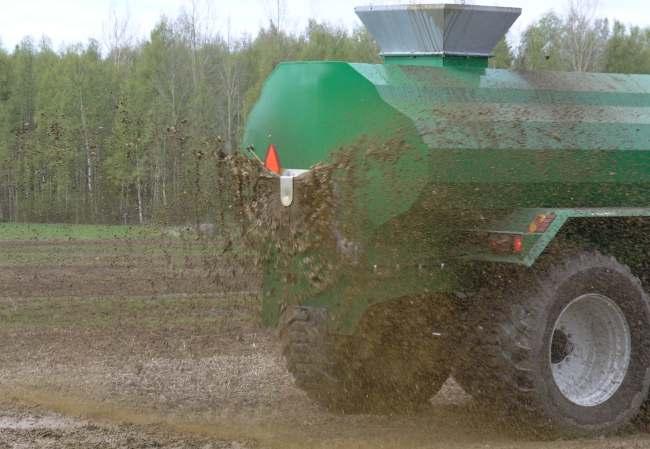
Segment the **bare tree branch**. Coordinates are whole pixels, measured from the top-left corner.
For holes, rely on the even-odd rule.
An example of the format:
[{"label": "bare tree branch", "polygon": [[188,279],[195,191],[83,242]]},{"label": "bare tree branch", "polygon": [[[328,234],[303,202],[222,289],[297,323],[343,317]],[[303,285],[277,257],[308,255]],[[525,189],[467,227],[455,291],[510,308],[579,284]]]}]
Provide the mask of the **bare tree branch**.
[{"label": "bare tree branch", "polygon": [[128,3],[125,4],[125,8],[119,14],[114,1],[110,4],[108,21],[104,26],[104,39],[106,48],[116,67],[119,67],[122,61],[122,57],[125,49],[132,46],[134,39],[134,34],[132,30],[130,11],[128,7]]}]

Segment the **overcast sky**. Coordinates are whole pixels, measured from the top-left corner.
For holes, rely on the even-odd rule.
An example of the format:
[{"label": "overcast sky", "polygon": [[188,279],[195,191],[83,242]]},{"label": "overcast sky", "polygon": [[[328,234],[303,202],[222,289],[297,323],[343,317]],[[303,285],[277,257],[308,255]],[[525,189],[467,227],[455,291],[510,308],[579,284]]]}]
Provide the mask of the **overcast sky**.
[{"label": "overcast sky", "polygon": [[[119,16],[126,14],[130,17],[131,33],[139,38],[146,37],[162,14],[174,18],[182,8],[190,8],[191,0],[0,0],[0,41],[5,49],[12,49],[24,36],[31,36],[37,40],[44,36],[50,37],[56,49],[70,43],[85,42],[91,37],[103,42],[111,11],[116,11]],[[220,32],[225,35],[229,29],[232,37],[247,34],[254,35],[259,28],[267,24],[273,13],[276,0],[193,0],[204,10],[209,9],[209,14],[205,15],[206,22],[212,30]],[[353,11],[354,6],[369,4],[413,3],[413,1],[371,0],[281,0],[286,6],[284,28],[294,31],[303,29],[309,17],[351,28],[359,23]],[[619,20],[627,24],[650,26],[650,0],[598,0],[598,16]],[[510,38],[514,42],[525,27],[545,12],[552,9],[559,13],[566,11],[567,0],[486,0],[467,3],[522,7],[525,12],[513,28]]]}]

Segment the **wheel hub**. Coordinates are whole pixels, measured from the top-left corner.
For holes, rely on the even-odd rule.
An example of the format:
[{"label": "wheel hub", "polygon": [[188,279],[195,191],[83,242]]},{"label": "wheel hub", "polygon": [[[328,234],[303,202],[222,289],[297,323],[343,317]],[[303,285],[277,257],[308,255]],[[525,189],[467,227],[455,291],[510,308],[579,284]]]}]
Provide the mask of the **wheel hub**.
[{"label": "wheel hub", "polygon": [[608,297],[597,294],[588,294],[576,298],[563,309],[554,326],[549,349],[549,359],[555,384],[567,400],[579,406],[590,407],[599,405],[610,399],[622,385],[629,367],[631,356],[631,334],[626,318],[619,306]]}]

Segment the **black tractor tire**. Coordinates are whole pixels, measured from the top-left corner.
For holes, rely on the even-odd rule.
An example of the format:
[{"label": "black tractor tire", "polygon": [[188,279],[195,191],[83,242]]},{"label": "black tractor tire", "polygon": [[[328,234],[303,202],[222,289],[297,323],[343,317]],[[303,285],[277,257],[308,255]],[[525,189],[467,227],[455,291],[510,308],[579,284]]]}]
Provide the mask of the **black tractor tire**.
[{"label": "black tractor tire", "polygon": [[500,277],[502,289],[493,290],[490,298],[484,298],[486,304],[469,340],[473,346],[455,369],[455,377],[464,388],[481,402],[491,404],[530,429],[552,436],[593,436],[613,433],[632,421],[640,411],[650,389],[650,307],[648,298],[639,280],[629,269],[614,258],[595,252],[580,252],[543,261],[538,268]]},{"label": "black tractor tire", "polygon": [[406,312],[402,306],[402,313],[395,313],[395,308],[371,310],[360,326],[356,335],[349,337],[335,335],[328,333],[326,309],[302,307],[293,307],[284,312],[280,327],[280,341],[288,369],[293,374],[297,386],[306,392],[311,399],[332,412],[349,414],[364,413],[387,414],[408,414],[416,411],[428,403],[429,399],[438,392],[450,374],[449,346],[443,336],[432,327],[430,315],[413,313],[417,307],[412,307]]}]

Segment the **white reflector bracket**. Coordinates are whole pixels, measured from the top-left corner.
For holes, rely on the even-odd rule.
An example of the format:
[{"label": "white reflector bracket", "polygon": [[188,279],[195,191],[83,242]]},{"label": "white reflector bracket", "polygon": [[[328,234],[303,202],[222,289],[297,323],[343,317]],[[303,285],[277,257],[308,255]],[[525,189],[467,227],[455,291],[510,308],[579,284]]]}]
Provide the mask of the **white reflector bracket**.
[{"label": "white reflector bracket", "polygon": [[288,207],[293,204],[294,194],[294,178],[298,177],[308,172],[308,170],[300,170],[288,169],[290,170],[285,170],[280,178],[280,192],[281,202],[283,206]]}]

